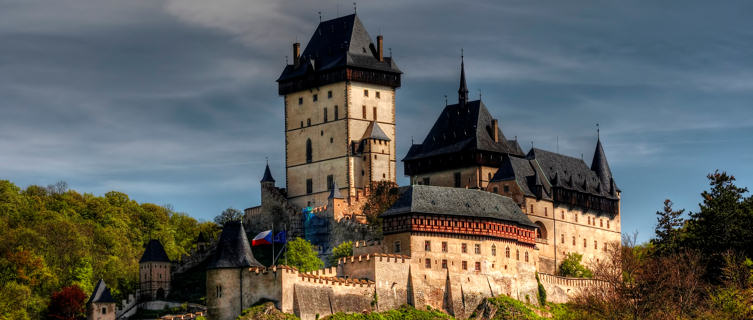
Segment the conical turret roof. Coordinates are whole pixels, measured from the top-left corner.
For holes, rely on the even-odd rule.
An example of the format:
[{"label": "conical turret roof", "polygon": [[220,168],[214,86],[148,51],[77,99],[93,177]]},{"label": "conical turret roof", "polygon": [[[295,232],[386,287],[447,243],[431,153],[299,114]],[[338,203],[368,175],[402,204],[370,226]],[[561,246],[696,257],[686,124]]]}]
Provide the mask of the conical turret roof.
[{"label": "conical turret roof", "polygon": [[268,164],[267,163],[265,170],[262,180],[259,182],[275,182],[274,178],[273,178]]},{"label": "conical turret roof", "polygon": [[211,259],[206,269],[234,268],[240,268],[254,266],[262,266],[253,256],[243,225],[240,221],[231,221],[225,223],[214,255]]},{"label": "conical turret roof", "polygon": [[170,261],[160,241],[156,239],[152,239],[148,243],[142,256],[139,263],[152,262],[170,262]]},{"label": "conical turret roof", "polygon": [[606,156],[599,138],[597,139],[597,143],[591,167],[591,170],[595,172],[599,178],[602,185],[609,185],[612,178],[612,174],[608,164]]},{"label": "conical turret roof", "polygon": [[106,285],[103,279],[100,279],[97,283],[93,292],[90,298],[87,302],[87,304],[96,303],[115,303],[115,301],[111,295],[111,293],[109,289]]}]

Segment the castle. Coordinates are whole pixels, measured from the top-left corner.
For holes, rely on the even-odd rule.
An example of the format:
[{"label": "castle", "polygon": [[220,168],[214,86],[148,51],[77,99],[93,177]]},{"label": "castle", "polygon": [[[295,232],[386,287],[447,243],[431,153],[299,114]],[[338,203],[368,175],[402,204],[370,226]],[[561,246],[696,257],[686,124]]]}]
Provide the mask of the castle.
[{"label": "castle", "polygon": [[[563,301],[577,289],[592,283],[553,276],[567,253],[581,253],[587,262],[604,259],[608,243],[620,243],[620,191],[611,172],[599,137],[590,167],[581,159],[533,148],[525,154],[516,140],[505,138],[500,121],[492,117],[482,100],[470,101],[462,58],[457,104],[446,105],[422,143],[413,145],[402,160],[411,185],[400,188],[397,202],[380,216],[384,221],[381,235],[366,224],[361,209],[375,182],[396,182],[395,127],[395,91],[400,85],[401,72],[392,58],[383,56],[383,36],[377,36],[376,46],[355,14],[321,22],[301,55],[299,43],[293,45],[293,64],[287,65],[277,81],[285,106],[286,188],[277,188],[268,165],[261,181],[261,206],[245,209],[244,224],[226,224],[207,272],[207,308],[212,319],[231,319],[258,301],[272,301],[284,312],[294,313],[307,320],[341,311],[388,310],[407,303],[417,307],[431,306],[460,318],[468,317],[484,297],[505,294],[535,304],[537,293],[537,271],[550,294],[549,299]],[[245,234],[271,228],[288,230],[291,235],[304,237],[320,247],[322,255],[342,241],[357,240],[354,257],[340,259],[337,265],[306,274],[287,266],[264,267],[253,257]]]}]

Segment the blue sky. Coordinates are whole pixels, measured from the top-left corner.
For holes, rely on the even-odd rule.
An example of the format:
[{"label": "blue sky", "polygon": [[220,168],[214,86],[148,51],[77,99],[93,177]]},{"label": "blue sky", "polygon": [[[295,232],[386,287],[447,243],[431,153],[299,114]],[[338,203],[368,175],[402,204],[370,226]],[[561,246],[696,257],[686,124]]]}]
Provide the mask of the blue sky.
[{"label": "blue sky", "polygon": [[[700,192],[707,187],[705,175],[718,168],[734,174],[741,186],[753,185],[753,3],[741,1],[420,1],[374,1],[358,3],[358,13],[373,38],[380,32],[405,76],[397,95],[398,158],[406,153],[412,137],[420,142],[443,107],[445,94],[456,99],[460,49],[464,47],[468,84],[473,98],[481,92],[485,104],[499,121],[506,136],[519,138],[522,146],[556,150],[558,138],[560,153],[584,158],[590,164],[596,138],[595,123],[601,123],[601,136],[615,179],[623,191],[623,233],[638,232],[640,241],[653,235],[654,213],[668,197],[680,208],[696,211]],[[0,0],[0,179],[8,179],[23,187],[33,184],[48,185],[62,179],[78,191],[102,194],[110,190],[124,191],[137,201],[170,205],[197,218],[209,220],[227,207],[245,208],[259,203],[259,184],[266,156],[278,181],[283,181],[283,106],[275,82],[296,39],[305,46],[318,21],[318,10],[325,20],[353,12],[352,2],[324,1],[313,2],[228,0],[80,1]],[[408,183],[399,173],[399,184]]]}]

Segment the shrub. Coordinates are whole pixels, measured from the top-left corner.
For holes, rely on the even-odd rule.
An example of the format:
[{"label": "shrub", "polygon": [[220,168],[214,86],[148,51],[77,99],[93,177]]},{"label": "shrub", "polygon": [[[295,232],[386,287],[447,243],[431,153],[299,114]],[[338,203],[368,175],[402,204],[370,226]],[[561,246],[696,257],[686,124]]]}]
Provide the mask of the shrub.
[{"label": "shrub", "polygon": [[583,255],[573,252],[567,254],[566,258],[563,261],[560,266],[560,275],[568,277],[587,278],[591,278],[593,275],[592,271],[587,268],[581,264],[582,256]]}]

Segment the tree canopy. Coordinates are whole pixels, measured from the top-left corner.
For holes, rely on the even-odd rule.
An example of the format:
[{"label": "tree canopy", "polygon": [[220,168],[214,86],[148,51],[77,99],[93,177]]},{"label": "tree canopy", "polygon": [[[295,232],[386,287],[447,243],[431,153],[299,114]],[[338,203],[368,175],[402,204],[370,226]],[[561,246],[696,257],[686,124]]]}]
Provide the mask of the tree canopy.
[{"label": "tree canopy", "polygon": [[352,256],[353,254],[353,241],[348,241],[340,244],[334,248],[333,247],[332,253],[329,258],[328,261],[329,266],[333,266],[337,265],[340,258]]},{"label": "tree canopy", "polygon": [[287,265],[295,267],[302,272],[307,272],[317,270],[324,267],[324,263],[317,255],[312,244],[304,239],[300,238],[295,238],[295,239],[287,243],[287,249],[284,254],[284,258],[286,261]]},{"label": "tree canopy", "polygon": [[138,261],[143,252],[143,246],[152,238],[160,240],[170,259],[176,261],[194,245],[200,231],[204,231],[209,237],[216,237],[218,230],[215,224],[210,222],[199,222],[186,214],[173,211],[169,206],[161,206],[149,203],[138,203],[122,192],[112,191],[102,196],[68,190],[64,182],[45,187],[33,185],[23,189],[6,180],[0,180],[0,269],[0,315],[16,319],[43,318],[52,294],[70,286],[78,286],[88,297],[99,277],[104,279],[116,300],[124,299],[127,293],[132,293],[138,284]]}]

